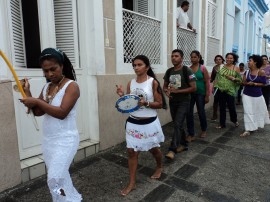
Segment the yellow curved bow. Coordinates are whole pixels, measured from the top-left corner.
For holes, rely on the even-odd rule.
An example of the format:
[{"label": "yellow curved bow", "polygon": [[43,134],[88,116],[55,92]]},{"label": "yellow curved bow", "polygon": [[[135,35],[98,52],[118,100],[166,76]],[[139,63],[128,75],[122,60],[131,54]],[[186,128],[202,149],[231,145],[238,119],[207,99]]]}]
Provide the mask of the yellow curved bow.
[{"label": "yellow curved bow", "polygon": [[[26,98],[26,95],[23,89],[20,81],[14,69],[4,53],[0,49],[0,54],[6,63],[10,70],[15,80],[19,90],[23,98]],[[32,111],[33,110],[30,110],[30,114],[31,116],[36,129],[37,130],[39,130],[39,128],[35,117]]]}]

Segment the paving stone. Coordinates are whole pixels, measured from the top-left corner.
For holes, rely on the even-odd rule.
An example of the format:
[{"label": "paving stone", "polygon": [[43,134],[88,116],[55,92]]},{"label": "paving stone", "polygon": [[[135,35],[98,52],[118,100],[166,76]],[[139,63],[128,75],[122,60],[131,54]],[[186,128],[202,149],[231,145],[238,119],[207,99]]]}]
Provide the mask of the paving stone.
[{"label": "paving stone", "polygon": [[228,131],[226,132],[221,136],[229,138],[236,136],[235,135],[232,131]]},{"label": "paving stone", "polygon": [[75,172],[79,170],[80,169],[84,168],[93,164],[101,160],[100,158],[96,157],[89,157],[77,163],[72,166],[71,166],[70,170],[71,172]]},{"label": "paving stone", "polygon": [[197,144],[201,144],[205,145],[209,144],[209,142],[205,140],[199,139],[197,139],[193,142],[191,143],[195,145]]},{"label": "paving stone", "polygon": [[189,178],[192,175],[200,168],[190,165],[186,164],[173,174],[176,175],[178,177],[185,179]]},{"label": "paving stone", "polygon": [[204,149],[201,153],[202,154],[209,156],[213,156],[214,155],[218,152],[218,148],[210,147],[208,147]]},{"label": "paving stone", "polygon": [[[154,171],[156,170],[148,167],[143,167],[140,169],[138,169],[139,173],[143,174],[149,177],[150,177],[153,175]],[[160,178],[157,180],[161,181],[165,181],[163,180],[167,178],[167,174],[163,173],[162,173]]]},{"label": "paving stone", "polygon": [[226,145],[213,142],[214,143],[212,143],[208,146],[216,147],[216,148],[225,150],[230,151],[234,149],[234,147]]},{"label": "paving stone", "polygon": [[217,143],[226,144],[229,140],[230,142],[230,139],[225,137],[220,137],[214,141]]},{"label": "paving stone", "polygon": [[112,162],[116,162],[120,160],[123,160],[124,158],[125,157],[121,157],[121,156],[110,153],[107,153],[101,156],[101,157],[107,160]]},{"label": "paving stone", "polygon": [[259,152],[255,150],[247,150],[245,149],[235,148],[234,151],[237,152],[244,154],[245,154],[256,157],[261,158],[266,160],[270,160],[270,153],[267,154]]},{"label": "paving stone", "polygon": [[202,197],[208,199],[206,200],[221,202],[238,202],[241,201],[230,196],[226,196],[217,192],[213,190],[205,190],[201,192]]},{"label": "paving stone", "polygon": [[152,191],[145,197],[144,198],[142,201],[143,202],[163,202],[171,196],[175,191],[175,189],[169,186],[163,184],[159,186]]},{"label": "paving stone", "polygon": [[199,167],[206,163],[208,161],[209,157],[202,155],[197,155],[197,156],[192,159],[191,159],[189,163],[191,164]]},{"label": "paving stone", "polygon": [[198,192],[200,188],[199,185],[195,184],[196,183],[189,182],[185,180],[174,177],[171,177],[165,181],[165,183],[178,189],[188,192],[194,193],[194,194]]}]

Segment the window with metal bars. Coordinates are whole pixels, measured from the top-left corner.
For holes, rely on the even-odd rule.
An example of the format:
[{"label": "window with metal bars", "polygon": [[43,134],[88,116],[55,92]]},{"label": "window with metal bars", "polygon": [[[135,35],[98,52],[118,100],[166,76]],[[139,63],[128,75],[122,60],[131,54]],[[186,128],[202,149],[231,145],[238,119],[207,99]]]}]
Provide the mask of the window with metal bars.
[{"label": "window with metal bars", "polygon": [[142,54],[146,55],[150,60],[151,64],[160,64],[161,60],[161,21],[154,18],[148,16],[154,13],[155,9],[154,2],[156,1],[142,0],[132,0],[134,1],[127,0],[123,0],[123,35],[124,63],[131,63],[132,59],[137,55]]}]

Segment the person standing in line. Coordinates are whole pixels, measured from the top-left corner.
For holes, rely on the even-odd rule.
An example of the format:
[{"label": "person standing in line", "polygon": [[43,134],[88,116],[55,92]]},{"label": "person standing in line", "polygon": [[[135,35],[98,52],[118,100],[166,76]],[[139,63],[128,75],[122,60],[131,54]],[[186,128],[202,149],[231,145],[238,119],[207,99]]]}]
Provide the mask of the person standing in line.
[{"label": "person standing in line", "polygon": [[[216,75],[218,71],[222,68],[225,61],[223,57],[220,55],[216,55],[214,59],[216,65],[213,68],[211,74],[210,82],[213,83],[213,87],[217,81],[216,79]],[[218,109],[219,101],[219,96],[220,92],[219,89],[215,88],[213,88],[214,101],[213,104],[213,114],[211,118],[212,121],[216,121],[218,117],[217,113]]]},{"label": "person standing in line", "polygon": [[33,98],[30,91],[30,86],[26,78],[24,89],[27,96],[26,98],[21,99],[21,101],[24,105],[32,110],[35,116],[44,116],[43,123],[43,135],[42,148],[44,159],[47,169],[47,183],[54,202],[65,201],[79,202],[83,199],[74,187],[69,172],[69,168],[76,153],[79,145],[79,135],[76,124],[76,111],[77,101],[80,96],[80,92],[78,84],[75,82],[76,78],[75,72],[71,63],[66,54],[58,49],[52,48],[46,48],[41,53],[39,61],[44,74],[46,78],[49,82],[45,85],[39,97],[40,98]]},{"label": "person standing in line", "polygon": [[190,67],[195,75],[196,79],[196,88],[197,88],[196,92],[195,92],[191,94],[190,107],[189,112],[187,118],[187,125],[188,135],[186,139],[189,143],[195,139],[194,120],[194,106],[196,103],[197,111],[197,112],[199,116],[201,131],[199,137],[204,138],[206,137],[207,123],[207,121],[205,111],[205,104],[209,102],[210,84],[209,79],[209,74],[206,68],[203,64],[202,56],[201,55],[199,51],[195,50],[190,53],[191,61],[192,65]]},{"label": "person standing in line", "polygon": [[260,68],[263,62],[261,56],[257,55],[253,55],[249,57],[249,66],[250,70],[247,70],[244,76],[243,81],[244,88],[242,97],[244,112],[244,121],[245,131],[239,136],[243,137],[247,136],[251,134],[251,132],[255,131],[259,128],[264,128],[264,124],[270,124],[269,115],[267,111],[267,107],[262,94],[262,88],[267,82],[266,76],[264,71]]},{"label": "person standing in line", "polygon": [[217,74],[216,78],[217,82],[214,87],[218,88],[220,91],[219,103],[220,111],[220,122],[218,126],[215,128],[219,129],[227,127],[226,126],[226,106],[228,106],[229,110],[230,117],[230,121],[234,123],[235,127],[236,127],[240,126],[237,120],[237,116],[235,104],[235,97],[240,86],[240,82],[242,81],[239,68],[235,65],[238,61],[238,55],[237,55],[233,53],[227,53],[225,59],[226,57],[226,63],[223,68],[220,69],[217,73]]},{"label": "person standing in line", "polygon": [[268,59],[266,55],[262,55],[261,58],[262,56],[262,63],[261,70],[264,70],[266,77],[266,82],[265,86],[262,87],[262,91],[263,97],[264,97],[268,112],[269,112],[269,107],[270,91],[270,64],[268,63]]},{"label": "person standing in line", "polygon": [[[129,184],[121,191],[121,195],[126,196],[133,190],[136,188],[136,173],[138,162],[138,156],[141,151],[150,151],[156,160],[156,169],[154,173],[151,177],[153,179],[159,179],[162,172],[162,154],[159,148],[160,146],[160,142],[164,142],[164,136],[156,109],[162,108],[166,109],[166,102],[160,84],[155,75],[150,65],[149,59],[143,55],[137,55],[132,61],[132,65],[136,75],[136,78],[131,80],[128,84],[126,93],[141,96],[141,100],[139,102],[140,107],[139,110],[132,112],[126,122],[126,138],[128,155],[129,177]],[[122,85],[117,85],[116,93],[120,96],[125,95]]]},{"label": "person standing in line", "polygon": [[[241,84],[237,94],[237,101],[236,105],[240,105],[241,103],[241,97],[243,96],[241,96],[243,88],[243,87]],[[240,63],[239,66],[239,68],[240,72],[239,72],[241,76],[242,80],[244,75],[244,74],[246,70],[245,69],[244,63]]]},{"label": "person standing in line", "polygon": [[165,157],[169,159],[174,159],[176,153],[179,153],[188,150],[188,143],[186,140],[186,133],[184,129],[184,122],[186,118],[189,111],[190,101],[190,94],[196,91],[196,78],[194,74],[191,69],[186,66],[182,65],[183,59],[183,51],[178,49],[173,50],[171,55],[171,59],[173,66],[167,70],[163,78],[164,80],[163,90],[169,98],[169,103],[171,116],[174,124],[174,131],[172,135],[171,146],[170,144],[169,151]]},{"label": "person standing in line", "polygon": [[187,1],[183,1],[180,8],[179,6],[177,9],[177,27],[179,27],[192,30],[194,32],[196,32],[196,29],[194,29],[190,22],[187,12],[189,9],[189,2]]}]

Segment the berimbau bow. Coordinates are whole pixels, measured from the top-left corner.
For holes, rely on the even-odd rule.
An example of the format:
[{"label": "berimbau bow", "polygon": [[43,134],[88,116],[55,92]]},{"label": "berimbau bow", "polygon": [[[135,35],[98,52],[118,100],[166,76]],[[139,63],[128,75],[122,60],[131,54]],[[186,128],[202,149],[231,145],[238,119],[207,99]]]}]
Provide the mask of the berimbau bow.
[{"label": "berimbau bow", "polygon": [[[23,98],[26,98],[26,95],[23,89],[20,81],[14,69],[4,53],[2,52],[4,51],[0,50],[0,54],[2,58],[3,58],[10,70],[15,80],[19,90]],[[37,131],[39,130],[38,124],[36,119],[34,115],[32,110],[29,110],[29,114],[31,115],[33,123]]]}]

